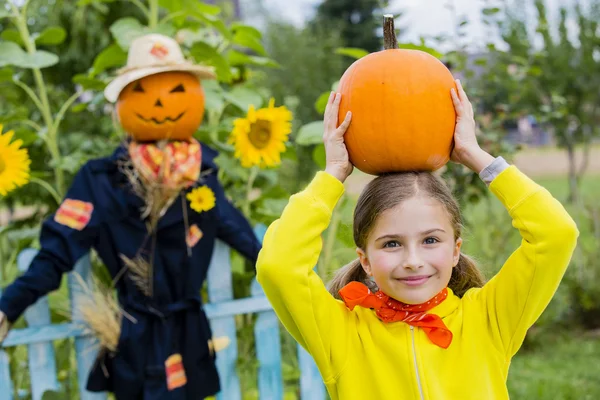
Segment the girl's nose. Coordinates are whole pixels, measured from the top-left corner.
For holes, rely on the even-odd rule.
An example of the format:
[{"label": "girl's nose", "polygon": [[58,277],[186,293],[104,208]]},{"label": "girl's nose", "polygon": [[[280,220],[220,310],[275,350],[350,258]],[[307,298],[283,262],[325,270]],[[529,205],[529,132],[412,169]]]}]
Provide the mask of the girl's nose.
[{"label": "girl's nose", "polygon": [[415,270],[423,267],[423,263],[422,259],[419,255],[418,251],[413,249],[409,249],[407,250],[405,259],[403,261],[403,268]]}]

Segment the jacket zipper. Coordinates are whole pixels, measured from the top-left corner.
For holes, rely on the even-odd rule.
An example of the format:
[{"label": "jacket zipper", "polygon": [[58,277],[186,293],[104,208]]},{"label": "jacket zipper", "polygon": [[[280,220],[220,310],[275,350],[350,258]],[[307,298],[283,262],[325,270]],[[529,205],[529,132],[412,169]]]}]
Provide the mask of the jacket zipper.
[{"label": "jacket zipper", "polygon": [[421,400],[424,400],[424,396],[417,363],[416,351],[415,338],[414,327],[410,325],[411,337],[412,338],[413,356],[415,369],[417,382],[419,390]]}]

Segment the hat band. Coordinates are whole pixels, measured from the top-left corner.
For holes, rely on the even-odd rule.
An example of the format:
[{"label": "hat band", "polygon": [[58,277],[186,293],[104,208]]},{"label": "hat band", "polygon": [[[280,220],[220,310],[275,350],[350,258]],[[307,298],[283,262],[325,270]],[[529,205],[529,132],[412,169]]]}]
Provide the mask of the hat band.
[{"label": "hat band", "polygon": [[173,66],[193,66],[194,64],[188,61],[170,61],[172,62],[167,61],[167,62],[156,63],[140,66],[142,65],[130,66],[126,66],[116,71],[119,75],[135,70],[138,70],[152,68],[168,67]]}]

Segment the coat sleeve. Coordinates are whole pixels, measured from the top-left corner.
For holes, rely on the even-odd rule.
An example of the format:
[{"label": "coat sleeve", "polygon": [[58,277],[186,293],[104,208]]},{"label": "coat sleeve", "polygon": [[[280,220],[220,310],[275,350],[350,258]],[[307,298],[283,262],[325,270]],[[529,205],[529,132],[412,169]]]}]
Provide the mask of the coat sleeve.
[{"label": "coat sleeve", "polygon": [[87,253],[93,244],[97,235],[100,218],[93,196],[93,174],[86,164],[77,174],[71,187],[56,213],[52,215],[42,224],[40,240],[41,248],[26,272],[5,289],[0,300],[0,311],[4,312],[9,322],[14,322],[26,309],[40,298],[59,287],[63,274],[72,270],[77,260]]},{"label": "coat sleeve", "polygon": [[480,290],[467,292],[466,297],[473,296],[483,308],[482,312],[487,314],[492,337],[509,359],[520,347],[528,330],[540,316],[554,295],[569,263],[577,242],[578,232],[576,225],[562,205],[545,189],[533,182],[515,167],[511,166],[494,179],[490,188],[504,205],[512,218],[514,227],[518,229],[522,238],[520,247],[509,257],[499,272]]}]

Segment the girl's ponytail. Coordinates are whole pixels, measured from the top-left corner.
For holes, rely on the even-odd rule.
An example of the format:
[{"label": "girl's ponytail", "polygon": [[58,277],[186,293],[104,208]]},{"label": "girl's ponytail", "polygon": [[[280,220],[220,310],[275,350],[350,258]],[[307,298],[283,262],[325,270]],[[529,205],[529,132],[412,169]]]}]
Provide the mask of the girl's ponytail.
[{"label": "girl's ponytail", "polygon": [[461,252],[458,263],[453,269],[450,281],[448,286],[458,297],[462,297],[468,289],[478,287],[482,287],[485,283],[485,279],[483,275],[477,267],[475,261],[470,257],[462,253]]},{"label": "girl's ponytail", "polygon": [[358,281],[368,286],[372,291],[376,291],[376,286],[363,269],[359,259],[358,258],[336,271],[333,278],[328,285],[328,289],[331,295],[335,298],[341,300],[339,293],[340,290],[349,283],[353,281]]}]

